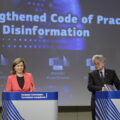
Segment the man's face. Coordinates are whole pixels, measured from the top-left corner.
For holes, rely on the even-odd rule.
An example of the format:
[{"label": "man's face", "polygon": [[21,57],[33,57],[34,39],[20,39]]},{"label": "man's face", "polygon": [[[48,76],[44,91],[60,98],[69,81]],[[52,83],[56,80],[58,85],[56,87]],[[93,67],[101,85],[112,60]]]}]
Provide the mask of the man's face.
[{"label": "man's face", "polygon": [[94,65],[96,69],[97,70],[102,71],[102,70],[104,67],[105,63],[102,62],[96,59],[94,61]]}]

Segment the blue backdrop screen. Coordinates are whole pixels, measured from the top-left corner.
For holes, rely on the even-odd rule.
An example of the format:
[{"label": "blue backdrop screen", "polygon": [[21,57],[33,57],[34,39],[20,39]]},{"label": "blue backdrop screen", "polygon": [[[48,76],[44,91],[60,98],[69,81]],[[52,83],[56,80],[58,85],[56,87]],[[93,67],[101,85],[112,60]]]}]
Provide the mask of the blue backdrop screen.
[{"label": "blue backdrop screen", "polygon": [[120,56],[118,55],[120,50],[119,46],[120,40],[119,41],[120,35],[119,30],[120,20],[120,16],[118,12],[120,9],[119,4],[120,2],[111,0],[102,1],[98,0],[88,1],[90,0],[41,0],[1,0],[0,9],[0,92],[4,91],[6,86],[7,78],[10,73],[12,62],[15,58],[20,57],[24,58],[26,62],[27,67],[27,71],[33,74],[34,79],[35,83],[36,91],[59,91],[59,100],[58,102],[60,106],[77,106],[90,105],[90,93],[87,89],[88,78],[87,77],[89,72],[94,69],[93,62],[92,64],[91,57],[95,54],[102,54],[106,56],[107,60],[106,66],[110,68],[115,69],[119,76],[120,71],[119,66]]}]

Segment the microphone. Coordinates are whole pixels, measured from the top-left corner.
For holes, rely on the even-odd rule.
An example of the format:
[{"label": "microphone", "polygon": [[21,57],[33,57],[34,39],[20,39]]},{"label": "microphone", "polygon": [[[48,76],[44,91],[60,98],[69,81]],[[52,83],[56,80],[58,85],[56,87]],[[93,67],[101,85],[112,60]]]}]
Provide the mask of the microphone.
[{"label": "microphone", "polygon": [[31,82],[32,91],[30,92],[33,92],[33,83]]}]

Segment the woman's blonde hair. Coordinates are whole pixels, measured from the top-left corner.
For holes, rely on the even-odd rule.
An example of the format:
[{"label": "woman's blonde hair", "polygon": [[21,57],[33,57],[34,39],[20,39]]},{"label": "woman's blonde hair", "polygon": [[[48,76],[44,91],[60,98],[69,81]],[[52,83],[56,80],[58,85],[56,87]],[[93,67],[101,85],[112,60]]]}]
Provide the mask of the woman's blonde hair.
[{"label": "woman's blonde hair", "polygon": [[23,64],[23,68],[24,66],[23,71],[24,74],[26,69],[25,61],[21,58],[16,58],[13,62],[12,67],[11,74],[16,74],[16,72],[14,68],[16,65],[22,62]]}]

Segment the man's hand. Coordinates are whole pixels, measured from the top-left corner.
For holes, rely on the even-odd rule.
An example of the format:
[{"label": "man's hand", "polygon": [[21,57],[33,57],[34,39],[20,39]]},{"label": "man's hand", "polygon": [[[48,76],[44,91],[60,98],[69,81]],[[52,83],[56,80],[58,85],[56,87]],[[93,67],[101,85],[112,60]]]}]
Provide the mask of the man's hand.
[{"label": "man's hand", "polygon": [[108,89],[104,86],[103,88],[102,86],[102,91],[108,91]]}]

